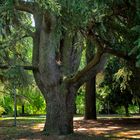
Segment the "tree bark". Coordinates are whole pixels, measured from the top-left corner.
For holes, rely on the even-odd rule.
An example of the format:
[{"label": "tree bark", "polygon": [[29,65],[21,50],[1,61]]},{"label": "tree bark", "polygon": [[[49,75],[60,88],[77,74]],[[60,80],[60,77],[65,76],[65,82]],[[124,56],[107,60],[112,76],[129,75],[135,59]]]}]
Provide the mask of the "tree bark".
[{"label": "tree bark", "polygon": [[129,116],[129,113],[128,106],[129,108],[128,104],[125,104],[124,107],[125,108],[125,112],[126,116]]},{"label": "tree bark", "polygon": [[[87,120],[91,119],[95,120],[97,119],[96,110],[96,76],[93,77],[93,78],[89,80],[86,84],[85,93],[85,119]],[[94,56],[94,52],[95,54],[94,49],[95,49],[92,43],[90,42],[92,41],[87,40],[87,44],[86,55],[86,60],[88,64]]]},{"label": "tree bark", "polygon": [[22,103],[22,113],[20,114],[24,115],[25,113],[24,103],[23,105]]},{"label": "tree bark", "polygon": [[[50,89],[48,94],[47,95],[47,110],[46,121],[44,129],[44,131],[48,134],[64,135],[68,134],[73,133],[73,121],[74,107],[74,103],[75,97],[72,88],[68,91],[65,87],[61,88],[63,87],[56,86],[55,88]],[[60,92],[61,90],[61,94]]]},{"label": "tree bark", "polygon": [[138,100],[138,112],[140,115],[140,102]]},{"label": "tree bark", "polygon": [[[62,40],[58,39],[60,38],[57,34],[56,29],[57,31],[57,25],[56,27],[57,22],[55,16],[49,13],[47,14],[49,15],[44,15],[41,17],[42,15],[38,15],[36,14],[34,15],[36,27],[36,31],[33,42],[34,42],[33,55],[33,66],[38,66],[38,71],[33,71],[36,82],[42,93],[45,99],[46,103],[47,114],[46,115],[46,120],[44,128],[44,132],[49,135],[64,135],[68,134],[73,133],[73,120],[74,108],[75,94],[77,90],[72,84],[68,84],[65,80],[67,76],[72,74],[76,72],[79,66],[80,62],[80,58],[81,54],[80,47],[76,47],[74,44],[76,43],[77,39],[75,41],[75,34],[71,35],[68,34],[70,33],[65,32],[65,33],[61,39]],[[57,55],[59,54],[60,56]],[[77,33],[76,36],[77,37]]]},{"label": "tree bark", "polygon": [[92,119],[95,120],[97,119],[96,110],[96,77],[93,78],[86,83],[86,87],[85,100],[85,119],[88,120]]}]

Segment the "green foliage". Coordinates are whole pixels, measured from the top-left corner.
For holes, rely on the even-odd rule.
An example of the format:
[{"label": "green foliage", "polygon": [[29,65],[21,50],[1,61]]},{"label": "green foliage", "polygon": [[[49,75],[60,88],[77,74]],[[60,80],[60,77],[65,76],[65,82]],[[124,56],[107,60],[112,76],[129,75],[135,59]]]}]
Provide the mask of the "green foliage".
[{"label": "green foliage", "polygon": [[2,106],[3,107],[5,111],[4,110],[4,114],[10,114],[10,116],[13,112],[13,101],[11,97],[9,97],[11,96],[7,94],[5,95],[4,96],[2,101],[0,101],[0,106]]},{"label": "green foliage", "polygon": [[[24,105],[25,113],[26,114],[45,114],[46,106],[45,101],[43,97],[39,91],[36,87],[32,88],[34,87],[27,87],[23,89],[18,89],[16,90],[17,94],[16,96],[17,100],[17,112],[19,116],[22,112],[22,105]],[[14,110],[14,103],[12,91],[10,89],[9,93],[5,94],[7,93],[3,93],[3,99],[0,100],[0,106],[2,106],[3,107],[5,111],[4,110],[4,114],[12,115]],[[8,90],[4,90],[6,91],[8,92]]]},{"label": "green foliage", "polygon": [[124,115],[125,113],[124,107],[122,106],[116,108],[116,113],[120,115]]},{"label": "green foliage", "polygon": [[5,111],[4,108],[0,106],[0,118],[1,116]]},{"label": "green foliage", "polygon": [[76,107],[77,111],[76,109],[78,115],[79,114],[84,114],[85,110],[85,91],[84,86],[80,88],[78,92],[78,94],[76,98]]},{"label": "green foliage", "polygon": [[84,49],[82,52],[82,55],[80,63],[79,70],[83,69],[85,67],[86,63],[85,53],[86,53]]},{"label": "green foliage", "polygon": [[114,74],[114,78],[117,83],[121,85],[120,86],[121,91],[126,90],[127,87],[128,89],[129,85],[129,81],[131,80],[132,74],[132,70],[131,72],[128,68],[124,67],[120,69],[119,69],[117,73]]},{"label": "green foliage", "polygon": [[46,110],[46,104],[44,99],[42,95],[36,87],[32,88],[31,87],[29,88],[25,91],[23,92],[25,92],[25,96],[29,99],[29,102],[25,104],[25,109],[26,113],[31,114],[45,114]]},{"label": "green foliage", "polygon": [[44,0],[37,0],[35,1],[39,4],[42,9],[46,10],[50,10],[52,12],[57,15],[60,15],[61,6],[58,2],[57,0],[46,0],[48,1]]},{"label": "green foliage", "polygon": [[104,74],[104,79],[102,83],[100,83],[99,88],[97,91],[99,95],[98,96],[98,97],[102,102],[104,109],[102,110],[106,110],[106,106],[109,101],[110,111],[111,112],[115,113],[121,106],[126,106],[133,103],[132,102],[133,96],[131,91],[132,91],[130,86],[130,82],[132,78],[132,71],[127,67],[126,62],[118,59],[114,57],[111,57],[108,61]]}]

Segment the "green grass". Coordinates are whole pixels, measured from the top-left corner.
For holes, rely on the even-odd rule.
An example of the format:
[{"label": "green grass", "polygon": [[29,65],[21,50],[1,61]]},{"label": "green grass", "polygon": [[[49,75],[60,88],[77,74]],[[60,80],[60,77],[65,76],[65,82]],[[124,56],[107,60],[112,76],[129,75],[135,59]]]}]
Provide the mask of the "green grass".
[{"label": "green grass", "polygon": [[[140,132],[134,130],[140,130],[138,125],[136,126],[132,124],[132,125],[125,123],[122,125],[120,124],[124,121],[121,121],[121,119],[126,119],[126,121],[130,122],[129,119],[137,118],[138,117],[139,118],[140,116],[133,116],[129,117],[114,115],[105,115],[107,116],[102,115],[98,116],[98,121],[93,122],[82,120],[83,116],[79,115],[74,118],[78,120],[76,121],[75,121],[77,129],[78,128],[87,128],[85,129],[76,131],[76,133],[71,136],[66,137],[69,138],[66,140],[92,140],[93,138],[96,139],[100,140],[100,136],[102,140],[115,137],[117,137],[115,138],[126,136],[124,137],[128,137],[129,134],[131,138],[132,137],[131,135],[137,136],[139,137]],[[40,136],[43,140],[45,136],[41,132],[43,129],[44,124],[46,119],[45,115],[40,115],[42,116],[31,116],[21,117],[17,117],[17,124],[16,128],[13,124],[14,124],[14,117],[1,117],[0,120],[0,140],[4,139],[8,140],[12,140],[10,139],[13,138],[13,140],[17,139],[36,138],[40,139]],[[99,133],[99,131],[102,131],[102,135],[98,135],[94,130],[92,132],[92,129],[94,129],[97,128],[97,133]],[[118,127],[117,132],[114,127],[113,129],[114,126]],[[52,140],[51,138],[47,138],[47,140]],[[108,129],[107,128],[112,130],[105,130],[103,129]],[[127,135],[123,135],[126,133],[127,131]],[[89,136],[89,134],[92,134],[92,136]],[[122,122],[120,123],[116,123],[118,122]],[[98,128],[100,128],[99,130],[98,132]],[[88,133],[86,132],[87,130],[88,132]],[[127,128],[128,130],[125,129]],[[133,133],[135,134],[130,134]]]}]

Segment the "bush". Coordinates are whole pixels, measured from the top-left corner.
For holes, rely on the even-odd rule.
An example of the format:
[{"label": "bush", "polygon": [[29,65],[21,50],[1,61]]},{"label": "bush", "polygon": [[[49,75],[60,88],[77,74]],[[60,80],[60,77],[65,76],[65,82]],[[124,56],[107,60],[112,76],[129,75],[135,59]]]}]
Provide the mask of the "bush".
[{"label": "bush", "polygon": [[1,116],[5,111],[4,108],[0,106],[0,118]]},{"label": "bush", "polygon": [[76,106],[77,110],[76,113],[78,114],[82,114],[83,115],[85,111],[85,91],[83,87],[81,87],[78,92],[76,99]]}]

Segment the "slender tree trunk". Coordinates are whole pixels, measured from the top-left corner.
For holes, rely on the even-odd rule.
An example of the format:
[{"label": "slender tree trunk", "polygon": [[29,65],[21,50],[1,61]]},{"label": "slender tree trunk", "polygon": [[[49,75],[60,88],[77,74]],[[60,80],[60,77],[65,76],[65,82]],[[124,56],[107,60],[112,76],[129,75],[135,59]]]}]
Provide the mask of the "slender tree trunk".
[{"label": "slender tree trunk", "polygon": [[88,119],[86,120],[91,119],[96,120],[97,119],[96,110],[96,86],[95,88],[96,84],[96,77],[93,78],[89,81],[86,83],[86,87],[85,100],[85,119]]},{"label": "slender tree trunk", "polygon": [[16,121],[17,113],[17,104],[16,91],[16,87],[14,85],[14,92],[13,90],[14,94],[14,126],[18,125],[17,124],[17,119]]},{"label": "slender tree trunk", "polygon": [[127,103],[124,107],[125,108],[125,112],[126,116],[129,116],[129,112],[128,107],[129,107]]},{"label": "slender tree trunk", "polygon": [[23,103],[22,105],[22,115],[26,114],[25,113],[25,108]]},{"label": "slender tree trunk", "polygon": [[74,112],[75,116],[77,113],[77,109],[76,102],[74,102]]},{"label": "slender tree trunk", "polygon": [[140,101],[138,104],[139,110],[139,115],[140,113]]}]

